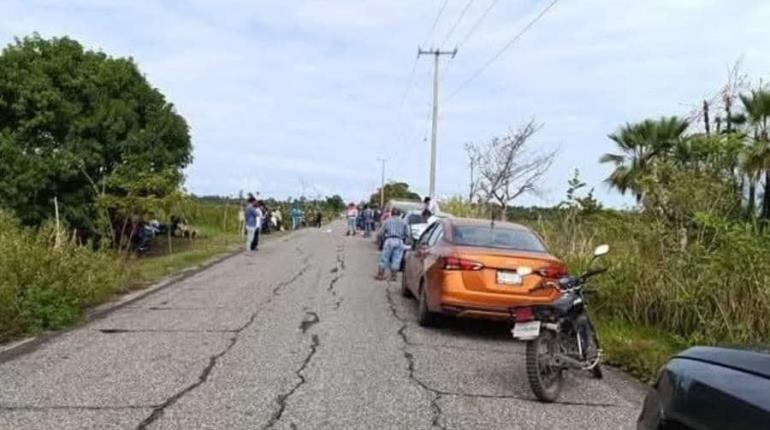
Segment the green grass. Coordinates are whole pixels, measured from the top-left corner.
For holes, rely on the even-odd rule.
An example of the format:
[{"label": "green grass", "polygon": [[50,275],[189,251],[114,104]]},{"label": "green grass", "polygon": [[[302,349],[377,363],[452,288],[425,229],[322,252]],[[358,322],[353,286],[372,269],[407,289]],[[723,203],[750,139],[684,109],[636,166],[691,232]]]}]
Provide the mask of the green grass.
[{"label": "green grass", "polygon": [[654,381],[660,368],[669,358],[687,347],[686,342],[671,335],[661,330],[646,327],[636,326],[620,320],[600,319],[594,321],[605,356],[605,362],[623,369],[643,381],[648,382]]},{"label": "green grass", "polygon": [[[150,254],[140,258],[134,259],[129,262],[129,270],[131,274],[130,289],[137,289],[143,288],[182,270],[199,266],[218,256],[222,256],[240,249],[244,246],[242,237],[237,234],[221,234],[191,241],[181,238],[172,238],[172,245],[173,253],[168,254],[168,244],[166,240],[158,240]],[[274,232],[268,235],[262,235],[260,239],[261,243],[284,236],[287,232]]]},{"label": "green grass", "polygon": [[[50,224],[36,229],[22,227],[11,215],[0,211],[0,343],[49,330],[63,329],[80,321],[88,308],[98,305],[126,292],[143,288],[182,270],[197,267],[216,257],[233,252],[243,246],[243,237],[239,233],[238,208],[234,205],[214,205],[189,201],[183,215],[199,235],[196,239],[171,238],[171,245],[165,236],[156,238],[145,255],[137,257],[110,249],[97,250],[89,244],[84,246],[69,240],[71,234],[63,231],[59,246],[54,246],[55,231]],[[262,237],[263,242],[272,240],[286,233],[275,232]]]},{"label": "green grass", "polygon": [[[240,241],[236,241],[237,237],[234,236],[228,239],[219,237],[195,240],[192,245],[183,245],[187,240],[174,238],[172,242],[177,250],[170,254],[159,254],[147,256],[131,260],[128,265],[131,274],[130,289],[136,289],[141,288],[156,282],[174,273],[188,268],[195,267],[217,256],[226,254],[240,248]],[[154,246],[167,247],[167,241],[160,241]]]}]

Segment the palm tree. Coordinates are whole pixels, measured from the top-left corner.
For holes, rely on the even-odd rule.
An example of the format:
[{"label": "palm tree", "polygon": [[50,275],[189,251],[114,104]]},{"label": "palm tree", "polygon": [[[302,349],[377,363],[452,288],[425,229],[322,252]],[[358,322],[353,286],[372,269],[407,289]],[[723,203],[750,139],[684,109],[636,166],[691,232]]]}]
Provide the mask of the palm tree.
[{"label": "palm tree", "polygon": [[600,158],[600,162],[614,164],[615,168],[606,181],[624,194],[628,191],[633,192],[638,201],[642,199],[642,192],[640,179],[649,172],[649,169],[655,158],[670,153],[683,138],[684,134],[690,123],[673,115],[672,117],[663,117],[658,120],[648,119],[636,124],[626,124],[615,133],[607,136],[614,141],[620,150],[619,154],[609,153],[605,154]]},{"label": "palm tree", "polygon": [[770,218],[770,139],[768,135],[770,120],[770,91],[763,89],[754,90],[749,94],[741,94],[740,98],[744,109],[747,122],[751,129],[751,142],[746,152],[746,160],[744,164],[749,181],[749,213],[753,215],[754,207],[754,191],[756,184],[764,172],[764,192],[762,205],[761,218],[766,219]]}]

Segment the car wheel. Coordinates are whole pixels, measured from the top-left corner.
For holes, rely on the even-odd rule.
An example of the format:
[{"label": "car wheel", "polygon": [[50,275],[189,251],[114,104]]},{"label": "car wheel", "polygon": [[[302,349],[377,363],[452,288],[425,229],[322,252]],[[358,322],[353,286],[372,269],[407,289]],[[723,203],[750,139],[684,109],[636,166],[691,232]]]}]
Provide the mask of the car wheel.
[{"label": "car wheel", "polygon": [[413,297],[413,295],[409,289],[406,280],[407,278],[405,269],[402,273],[401,278],[401,287],[400,292],[403,297],[409,298]]},{"label": "car wheel", "polygon": [[437,315],[429,310],[427,300],[427,287],[424,280],[422,281],[419,289],[418,310],[418,325],[425,327],[435,325],[437,319]]}]

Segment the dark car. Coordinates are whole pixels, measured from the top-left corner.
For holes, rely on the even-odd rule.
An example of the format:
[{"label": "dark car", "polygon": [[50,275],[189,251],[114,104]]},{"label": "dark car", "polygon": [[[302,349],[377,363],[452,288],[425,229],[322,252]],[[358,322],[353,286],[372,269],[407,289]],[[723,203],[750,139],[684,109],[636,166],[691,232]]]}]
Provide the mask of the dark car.
[{"label": "dark car", "polygon": [[693,347],[673,357],[662,369],[657,381],[647,395],[637,426],[638,430],[657,430],[770,429],[770,355],[766,352],[738,349],[710,347]]}]

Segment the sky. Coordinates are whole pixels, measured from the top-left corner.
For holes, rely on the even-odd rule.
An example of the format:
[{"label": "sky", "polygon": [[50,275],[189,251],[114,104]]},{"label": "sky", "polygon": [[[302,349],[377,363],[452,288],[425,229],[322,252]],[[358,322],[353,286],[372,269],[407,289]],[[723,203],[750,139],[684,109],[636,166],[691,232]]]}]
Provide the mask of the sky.
[{"label": "sky", "polygon": [[711,97],[727,79],[728,68],[737,61],[753,81],[770,78],[770,0],[561,0],[493,62],[488,62],[552,0],[445,0],[412,0],[185,0],[0,0],[0,44],[36,32],[46,37],[69,35],[91,49],[135,60],[151,84],[160,89],[190,123],[195,160],[186,171],[186,190],[201,195],[237,195],[241,189],[279,198],[341,194],[347,201],[364,199],[380,185],[380,158],[386,159],[386,179],[406,181],[421,195],[428,192],[429,141],[433,70],[431,57],[415,58],[418,47],[459,48],[455,58],[442,58],[439,70],[439,114],[436,188],[440,196],[467,194],[469,173],[463,144],[485,142],[533,118],[543,126],[530,142],[533,152],[559,149],[556,161],[540,185],[540,194],[522,197],[516,205],[553,205],[562,200],[574,168],[605,205],[623,207],[633,203],[603,183],[611,168],[597,162],[600,156],[615,149],[607,136],[624,123],[665,115],[686,115],[706,97]]}]

